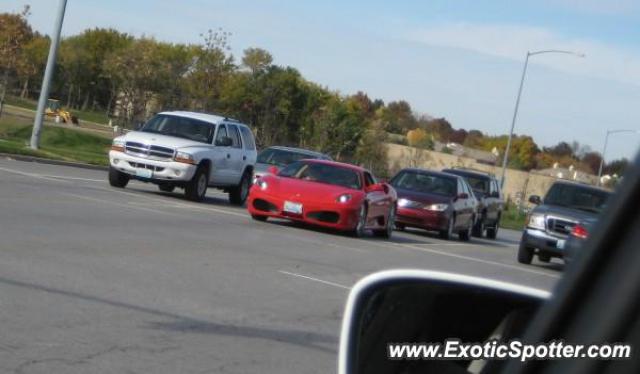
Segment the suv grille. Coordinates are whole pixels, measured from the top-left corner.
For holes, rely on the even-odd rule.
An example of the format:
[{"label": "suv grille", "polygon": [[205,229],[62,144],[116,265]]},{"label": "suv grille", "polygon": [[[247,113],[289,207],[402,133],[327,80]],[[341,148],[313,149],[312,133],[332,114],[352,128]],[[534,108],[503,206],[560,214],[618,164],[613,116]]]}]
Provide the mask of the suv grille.
[{"label": "suv grille", "polygon": [[160,160],[168,160],[172,158],[174,154],[174,150],[170,148],[152,145],[145,144],[136,142],[126,142],[125,147],[125,152],[132,155],[153,159]]},{"label": "suv grille", "polygon": [[564,235],[569,235],[573,227],[577,223],[553,217],[548,217],[546,222],[548,231]]}]

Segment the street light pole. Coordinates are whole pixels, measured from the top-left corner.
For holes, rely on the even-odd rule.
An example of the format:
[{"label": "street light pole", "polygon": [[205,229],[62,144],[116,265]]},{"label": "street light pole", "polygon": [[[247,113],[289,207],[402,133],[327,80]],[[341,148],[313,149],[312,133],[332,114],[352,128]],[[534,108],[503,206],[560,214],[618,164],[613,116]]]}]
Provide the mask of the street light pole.
[{"label": "street light pole", "polygon": [[30,147],[35,150],[38,149],[43,122],[45,106],[48,99],[51,80],[53,76],[59,43],[61,31],[65,13],[67,0],[60,0],[54,31],[51,37],[51,43],[40,94],[30,142]]},{"label": "street light pole", "polygon": [[541,51],[527,52],[518,92],[513,115],[509,134],[506,147],[503,158],[501,181],[501,188],[504,188],[507,164],[508,162],[508,157],[511,146],[515,124],[516,124],[517,116],[524,83],[528,66],[529,58],[535,55],[549,53],[555,53],[570,54],[579,57],[585,57],[585,54],[562,50],[539,50]]},{"label": "street light pole", "polygon": [[640,131],[636,130],[626,129],[620,129],[616,130],[607,130],[602,154],[601,155],[601,159],[599,167],[597,185],[600,186],[601,184],[601,180],[603,169],[608,142],[608,139],[610,134],[619,133],[636,133],[640,134]]}]

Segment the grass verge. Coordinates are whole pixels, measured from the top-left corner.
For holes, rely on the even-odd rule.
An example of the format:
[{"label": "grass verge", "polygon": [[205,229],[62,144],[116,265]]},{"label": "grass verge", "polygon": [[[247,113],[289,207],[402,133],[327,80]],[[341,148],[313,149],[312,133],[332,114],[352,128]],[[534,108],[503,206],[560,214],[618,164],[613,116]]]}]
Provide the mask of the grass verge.
[{"label": "grass verge", "polygon": [[4,115],[0,120],[0,152],[5,153],[35,156],[53,159],[86,163],[97,165],[108,165],[107,153],[111,143],[111,139],[76,130],[49,126],[44,126],[41,135],[40,148],[37,152],[28,147],[33,127],[27,121]]},{"label": "grass verge", "polygon": [[[74,115],[78,117],[81,121],[85,121],[97,123],[102,124],[107,124],[109,120],[108,116],[104,113],[100,112],[86,111],[82,111],[73,109],[69,111]],[[33,110],[35,111],[37,106],[37,101],[29,99],[23,99],[18,97],[12,96],[7,96],[6,101],[7,104],[26,109]]]},{"label": "grass verge", "polygon": [[500,222],[500,227],[510,229],[518,230],[522,230],[525,226],[526,214],[520,211],[515,204],[509,203],[506,207],[502,214]]}]

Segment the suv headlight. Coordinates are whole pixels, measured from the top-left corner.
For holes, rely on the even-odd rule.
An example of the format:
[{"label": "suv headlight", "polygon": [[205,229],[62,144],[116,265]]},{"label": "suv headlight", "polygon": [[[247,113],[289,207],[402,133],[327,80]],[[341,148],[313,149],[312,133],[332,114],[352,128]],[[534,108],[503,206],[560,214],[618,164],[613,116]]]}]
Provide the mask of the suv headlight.
[{"label": "suv headlight", "polygon": [[111,146],[111,150],[122,152],[126,151],[125,150],[125,141],[121,139],[117,138],[114,138]]},{"label": "suv headlight", "polygon": [[175,155],[174,160],[177,162],[189,164],[194,165],[196,164],[195,160],[192,155],[189,154],[185,152],[178,151]]},{"label": "suv headlight", "polygon": [[531,214],[529,218],[527,223],[527,227],[536,229],[545,230],[545,219],[544,215],[540,214]]},{"label": "suv headlight", "polygon": [[442,203],[440,204],[433,204],[425,206],[423,209],[427,210],[436,211],[445,211],[448,207],[450,205],[446,204],[442,204]]}]

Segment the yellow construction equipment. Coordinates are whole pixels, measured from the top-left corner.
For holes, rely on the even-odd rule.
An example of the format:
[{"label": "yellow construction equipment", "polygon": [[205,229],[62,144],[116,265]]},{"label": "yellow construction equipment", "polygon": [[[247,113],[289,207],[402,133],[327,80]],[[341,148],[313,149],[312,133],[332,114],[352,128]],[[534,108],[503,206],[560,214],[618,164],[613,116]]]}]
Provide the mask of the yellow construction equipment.
[{"label": "yellow construction equipment", "polygon": [[60,101],[56,99],[47,99],[47,105],[45,110],[45,114],[50,117],[59,117],[63,123],[72,123],[77,125],[79,124],[78,117],[71,114],[71,112],[63,108],[62,107]]}]

